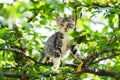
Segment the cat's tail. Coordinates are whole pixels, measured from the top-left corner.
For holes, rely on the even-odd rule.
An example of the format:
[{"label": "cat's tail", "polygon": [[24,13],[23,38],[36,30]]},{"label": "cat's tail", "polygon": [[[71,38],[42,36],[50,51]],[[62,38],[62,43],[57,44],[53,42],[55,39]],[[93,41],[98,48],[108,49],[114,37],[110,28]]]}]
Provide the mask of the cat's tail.
[{"label": "cat's tail", "polygon": [[72,44],[72,50],[71,48],[72,54],[77,60],[81,62],[82,61],[82,57],[80,55],[80,51],[78,47],[77,47],[75,43],[73,46]]}]

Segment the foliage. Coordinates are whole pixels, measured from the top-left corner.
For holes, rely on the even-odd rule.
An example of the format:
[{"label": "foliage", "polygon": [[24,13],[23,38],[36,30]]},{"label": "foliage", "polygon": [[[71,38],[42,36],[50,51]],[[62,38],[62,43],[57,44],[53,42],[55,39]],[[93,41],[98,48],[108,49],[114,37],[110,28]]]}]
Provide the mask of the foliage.
[{"label": "foliage", "polygon": [[[119,37],[120,31],[120,0],[53,0],[8,0],[2,1],[0,1],[0,57],[0,79],[2,80],[6,79],[11,80],[20,80],[18,79],[25,80],[36,80],[34,79],[42,80],[46,78],[48,80],[84,80],[88,79],[101,80],[112,80],[119,79],[120,77],[120,56],[119,58],[120,52],[120,35]],[[47,38],[54,33],[57,29],[55,22],[55,17],[58,15],[64,16],[68,16],[73,15],[77,17],[76,24],[76,31],[71,32],[70,34],[73,38],[74,39],[70,42],[77,42],[79,47],[81,56],[85,58],[83,61],[82,71],[77,73],[76,69],[78,64],[79,64],[76,59],[73,63],[74,64],[66,64],[65,62],[71,61],[73,58],[71,55],[66,59],[64,61],[61,68],[62,71],[59,73],[54,73],[51,69],[51,65],[49,64],[40,64],[36,61],[38,61],[40,56],[40,52]]]}]

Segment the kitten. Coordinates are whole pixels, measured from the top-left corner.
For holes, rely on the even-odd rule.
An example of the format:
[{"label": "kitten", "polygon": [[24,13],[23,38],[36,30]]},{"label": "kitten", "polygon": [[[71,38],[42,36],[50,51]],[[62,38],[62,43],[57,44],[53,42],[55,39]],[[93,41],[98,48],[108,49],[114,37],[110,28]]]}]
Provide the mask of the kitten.
[{"label": "kitten", "polygon": [[76,17],[72,16],[74,17],[69,17],[63,18],[58,16],[57,18],[56,16],[57,27],[58,25],[59,31],[54,34],[49,38],[45,44],[43,49],[41,53],[41,56],[39,62],[42,62],[44,58],[47,58],[47,62],[49,62],[52,58],[53,64],[53,68],[58,69],[60,65],[61,59],[65,57],[65,56],[70,54],[72,51],[72,53],[76,59],[81,60],[80,53],[79,55],[79,50],[76,46],[75,44],[70,44],[70,42],[68,42],[72,39],[71,36],[67,33],[72,30],[72,32],[75,28],[75,23]]}]

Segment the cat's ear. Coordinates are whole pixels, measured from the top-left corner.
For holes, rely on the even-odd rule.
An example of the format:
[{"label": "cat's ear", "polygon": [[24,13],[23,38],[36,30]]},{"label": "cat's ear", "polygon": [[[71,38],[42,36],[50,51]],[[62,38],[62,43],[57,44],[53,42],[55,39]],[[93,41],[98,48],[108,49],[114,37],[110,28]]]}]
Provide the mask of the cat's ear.
[{"label": "cat's ear", "polygon": [[76,16],[71,16],[70,18],[74,21],[76,21]]},{"label": "cat's ear", "polygon": [[60,16],[56,16],[56,20],[57,22],[62,18]]}]

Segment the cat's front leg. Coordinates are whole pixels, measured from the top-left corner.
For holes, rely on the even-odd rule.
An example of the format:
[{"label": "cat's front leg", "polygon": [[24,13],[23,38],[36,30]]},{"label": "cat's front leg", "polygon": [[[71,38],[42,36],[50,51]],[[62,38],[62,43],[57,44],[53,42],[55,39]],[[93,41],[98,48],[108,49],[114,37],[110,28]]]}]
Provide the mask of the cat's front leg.
[{"label": "cat's front leg", "polygon": [[61,60],[60,57],[55,58],[53,59],[53,63],[52,70],[57,73],[61,72],[60,71],[59,69]]},{"label": "cat's front leg", "polygon": [[58,73],[58,68],[60,67],[61,57],[61,51],[62,53],[61,48],[63,44],[62,39],[63,41],[63,35],[64,37],[63,33],[59,32],[57,32],[57,33],[54,45],[55,51],[54,49],[53,56],[54,56],[53,61],[53,67],[51,68],[55,71],[56,69]]},{"label": "cat's front leg", "polygon": [[61,63],[60,57],[56,57],[58,58],[54,58],[53,61],[53,67],[54,69],[58,69],[60,66],[60,61]]},{"label": "cat's front leg", "polygon": [[60,62],[61,58],[60,60],[61,56],[61,50],[57,49],[54,51],[54,53],[53,64],[53,68],[56,69],[58,69],[60,65],[60,64],[61,60]]}]

